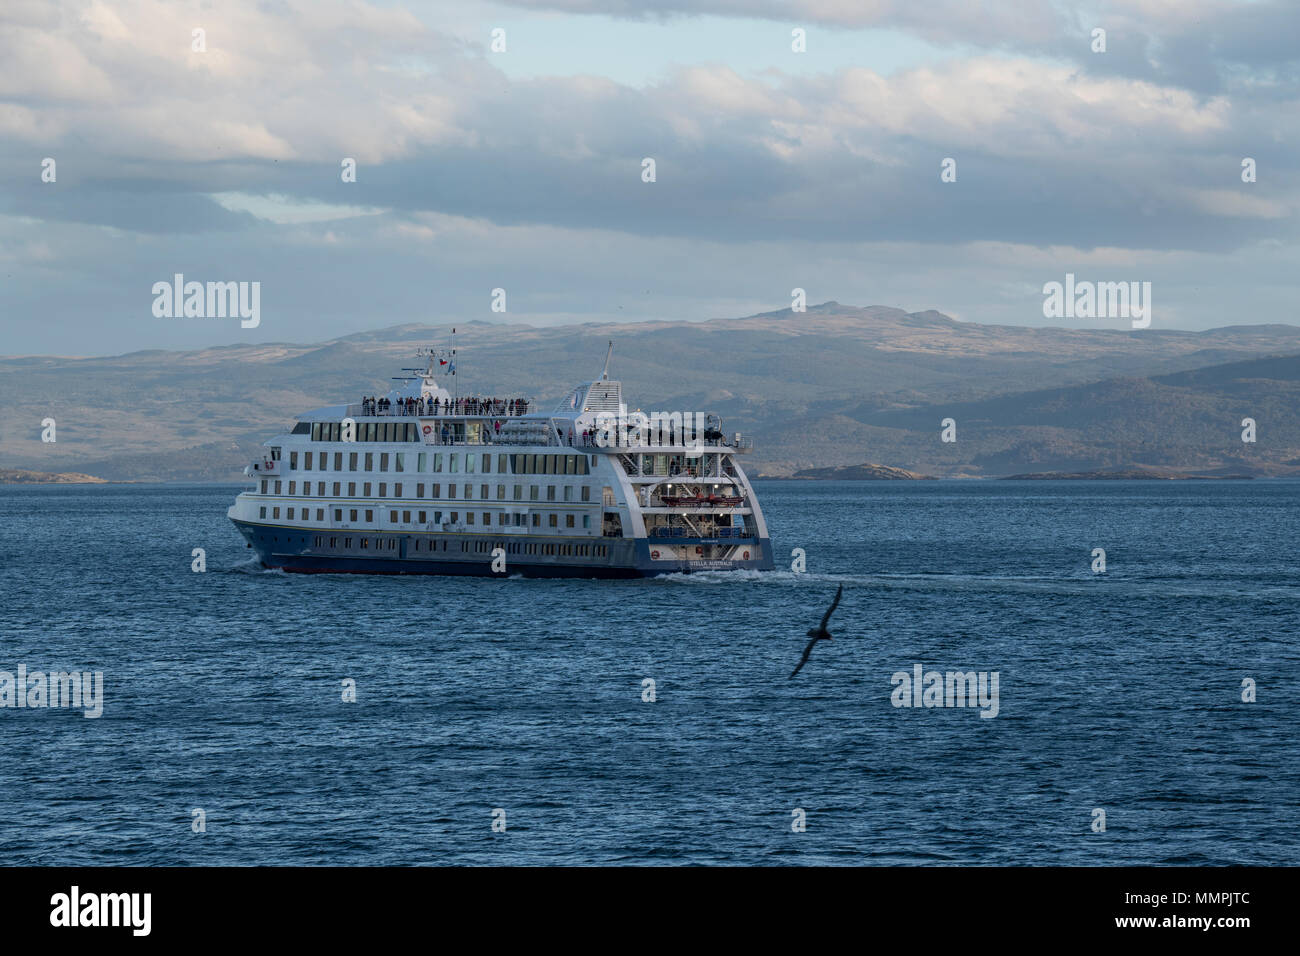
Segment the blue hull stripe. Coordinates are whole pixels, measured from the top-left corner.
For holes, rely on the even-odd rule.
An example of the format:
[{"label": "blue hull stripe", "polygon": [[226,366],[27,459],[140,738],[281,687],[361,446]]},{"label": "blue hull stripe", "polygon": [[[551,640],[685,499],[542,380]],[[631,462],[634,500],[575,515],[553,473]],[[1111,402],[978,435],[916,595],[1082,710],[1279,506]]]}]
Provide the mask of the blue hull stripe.
[{"label": "blue hull stripe", "polygon": [[[506,577],[517,574],[529,577],[635,578],[705,570],[773,570],[772,548],[768,539],[724,539],[706,544],[741,546],[752,554],[751,560],[726,561],[714,560],[670,561],[652,559],[649,552],[663,545],[687,542],[613,538],[551,539],[541,543],[603,545],[609,548],[608,556],[540,555],[507,554],[505,573],[491,571],[491,553],[428,552],[428,558],[412,549],[417,536],[349,529],[310,529],[232,521],[266,566],[296,573],[354,573]],[[355,549],[346,554],[316,551],[313,540],[320,535],[397,539],[401,547],[368,555]],[[478,542],[499,540],[483,535],[467,537]],[[417,538],[427,543],[427,535]],[[505,541],[517,543],[513,536]]]}]

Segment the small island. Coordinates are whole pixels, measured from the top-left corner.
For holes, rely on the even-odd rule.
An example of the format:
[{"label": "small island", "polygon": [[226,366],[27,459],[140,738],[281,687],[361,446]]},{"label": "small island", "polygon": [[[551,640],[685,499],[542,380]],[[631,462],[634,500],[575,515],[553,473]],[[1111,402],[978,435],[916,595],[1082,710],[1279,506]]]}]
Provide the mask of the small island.
[{"label": "small island", "polygon": [[870,463],[863,464],[799,470],[792,477],[796,479],[829,480],[936,480],[933,476],[920,474],[896,467]]},{"label": "small island", "polygon": [[90,475],[72,472],[64,473],[50,473],[18,469],[12,469],[0,468],[0,484],[91,484],[108,483],[105,479]]}]

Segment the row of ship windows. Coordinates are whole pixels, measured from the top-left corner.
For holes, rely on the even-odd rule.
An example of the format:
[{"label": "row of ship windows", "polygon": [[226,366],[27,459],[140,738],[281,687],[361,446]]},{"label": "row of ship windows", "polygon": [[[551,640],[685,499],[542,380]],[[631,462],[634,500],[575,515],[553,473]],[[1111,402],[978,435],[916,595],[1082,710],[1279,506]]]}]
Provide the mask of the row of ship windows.
[{"label": "row of ship windows", "polygon": [[[608,557],[607,545],[528,542],[477,542],[459,541],[459,552],[489,553],[497,548],[501,548],[508,554]],[[397,550],[397,538],[371,538],[361,537],[356,539],[361,550]],[[416,539],[411,550],[416,553],[424,552],[431,553],[453,550],[450,546],[453,542],[446,539],[423,541]],[[314,547],[336,549],[341,547],[348,550],[352,549],[354,539],[350,537],[336,537],[314,536]],[[369,547],[373,539],[374,548]]]},{"label": "row of ship windows", "polygon": [[[590,529],[590,515],[559,514],[551,513],[546,515],[548,528]],[[497,512],[497,526],[503,526],[541,528],[543,515],[539,513],[531,513],[531,523],[528,515]],[[411,524],[415,515],[415,524],[427,525],[429,512],[424,510],[389,510],[389,523]],[[364,513],[364,521],[372,524],[374,520],[374,509],[353,509],[333,508],[333,520],[340,523],[346,510],[349,516],[346,520],[356,522],[360,520],[359,515]],[[312,521],[311,508],[287,507],[286,520]],[[271,506],[261,506],[259,514],[260,519],[267,519],[270,510],[270,520],[280,520],[282,508]],[[466,511],[463,515],[465,525],[476,525],[476,512]],[[492,522],[492,512],[480,512],[482,526],[490,526]],[[447,520],[454,524],[460,522],[462,512],[449,511]],[[433,522],[440,525],[443,521],[444,511],[432,511]],[[316,508],[314,521],[324,522],[326,509]]]},{"label": "row of ship windows", "polygon": [[[587,475],[597,464],[597,457],[578,454],[504,454],[401,452],[333,452],[333,465],[330,469],[330,452],[317,453],[290,451],[289,456],[289,469],[311,471],[375,471],[386,472],[390,470],[401,472],[439,473],[445,470],[455,474],[463,468],[465,473],[492,473],[494,460],[497,474]],[[279,460],[278,449],[273,449],[275,459]]]},{"label": "row of ship windows", "polygon": [[[356,441],[385,442],[413,442],[421,440],[417,422],[385,422],[383,423],[360,423],[354,425],[353,434]],[[312,441],[342,441],[343,429],[341,423],[328,423],[316,422],[310,424],[310,433]],[[293,434],[307,434],[307,423],[300,422],[294,427]]]},{"label": "row of ship windows", "polygon": [[[571,485],[548,485],[545,500],[574,502],[575,487]],[[415,499],[428,497],[436,499],[443,497],[441,483],[414,482]],[[361,482],[361,497],[372,498],[372,489],[377,483],[379,497],[388,497],[389,483]],[[261,479],[261,494],[282,495],[282,480]],[[587,502],[591,501],[591,487],[584,485],[578,488],[578,501]],[[461,499],[474,499],[473,485],[466,483],[461,486]],[[491,485],[481,484],[479,488],[479,500],[491,499]],[[543,500],[540,496],[540,485],[531,485],[527,501]],[[507,501],[506,484],[497,484],[496,489],[496,500]],[[392,497],[403,498],[404,483],[398,482],[392,485]],[[344,497],[342,490],[344,482],[332,482],[332,497]],[[357,497],[358,482],[346,482],[347,497]],[[513,485],[513,500],[522,502],[524,485]],[[287,483],[289,496],[299,495],[298,482],[290,479]],[[302,481],[301,496],[312,497],[311,481]],[[446,487],[448,500],[457,498],[457,485],[449,483]],[[316,497],[326,497],[326,482],[316,482]],[[557,487],[562,487],[562,497],[557,497]]]}]

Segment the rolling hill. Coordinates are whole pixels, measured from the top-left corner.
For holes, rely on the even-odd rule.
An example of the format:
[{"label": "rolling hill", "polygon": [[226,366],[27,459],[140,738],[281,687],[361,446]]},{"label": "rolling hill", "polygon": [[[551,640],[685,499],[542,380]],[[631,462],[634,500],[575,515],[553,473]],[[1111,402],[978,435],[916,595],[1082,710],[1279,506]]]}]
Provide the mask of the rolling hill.
[{"label": "rolling hill", "polygon": [[[728,430],[743,430],[758,440],[753,461],[763,473],[778,475],[868,461],[934,475],[986,475],[1140,465],[1207,471],[1246,468],[1258,475],[1296,472],[1300,441],[1294,414],[1300,329],[1286,324],[1233,326],[1201,332],[1011,327],[959,322],[934,311],[912,313],[881,306],[857,308],[829,302],[793,314],[790,310],[702,322],[597,323],[551,328],[477,322],[455,325],[461,394],[529,395],[547,408],[574,384],[598,374],[608,339],[616,342],[611,376],[621,379],[632,407],[719,411]],[[448,326],[395,326],[316,344],[236,345],[182,352],[145,351],[110,357],[0,357],[0,465],[11,468],[82,472],[114,480],[235,480],[263,441],[307,409],[384,391],[400,367],[413,365],[416,347],[449,343]],[[1259,422],[1259,442],[1243,445],[1238,422],[1249,415]],[[939,442],[939,421],[957,419],[957,443]],[[57,443],[41,442],[41,420],[57,420]]]}]

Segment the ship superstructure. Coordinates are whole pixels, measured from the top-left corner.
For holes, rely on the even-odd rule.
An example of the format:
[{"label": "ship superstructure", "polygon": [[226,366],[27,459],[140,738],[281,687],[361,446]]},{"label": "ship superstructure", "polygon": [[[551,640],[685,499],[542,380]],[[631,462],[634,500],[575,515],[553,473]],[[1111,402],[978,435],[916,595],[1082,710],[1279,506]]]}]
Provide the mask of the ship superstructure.
[{"label": "ship superstructure", "polygon": [[739,434],[724,436],[716,416],[627,413],[620,382],[608,378],[609,355],[599,378],[576,386],[551,412],[539,412],[528,398],[457,397],[438,383],[445,378],[430,351],[427,364],[381,398],[322,408],[300,416],[291,430],[266,442],[264,456],[245,470],[256,486],[239,495],[227,514],[265,565],[295,572],[625,577],[714,569],[772,569],[772,550],[761,508],[739,460],[753,445]]}]

